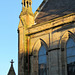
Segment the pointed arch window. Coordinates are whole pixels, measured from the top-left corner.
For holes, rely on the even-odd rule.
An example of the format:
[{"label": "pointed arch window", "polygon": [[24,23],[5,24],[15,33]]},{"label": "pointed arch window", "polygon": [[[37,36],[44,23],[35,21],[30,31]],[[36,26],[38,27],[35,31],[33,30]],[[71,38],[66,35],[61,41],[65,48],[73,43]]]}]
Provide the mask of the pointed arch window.
[{"label": "pointed arch window", "polygon": [[75,75],[75,43],[72,38],[69,38],[68,42],[67,40],[67,46],[66,44],[67,48],[67,74],[70,75]]},{"label": "pointed arch window", "polygon": [[47,75],[46,67],[47,61],[46,52],[46,48],[42,45],[39,51],[38,55],[38,59],[39,71],[39,75]]}]

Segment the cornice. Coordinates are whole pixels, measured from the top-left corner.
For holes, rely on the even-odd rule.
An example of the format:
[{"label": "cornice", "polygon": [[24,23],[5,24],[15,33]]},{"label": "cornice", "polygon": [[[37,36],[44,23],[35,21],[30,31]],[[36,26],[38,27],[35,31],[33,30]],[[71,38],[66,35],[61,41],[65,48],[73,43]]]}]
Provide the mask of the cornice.
[{"label": "cornice", "polygon": [[[27,35],[30,35],[35,34],[39,32],[40,32],[51,29],[52,28],[58,27],[68,23],[74,22],[75,20],[75,13],[73,13],[68,15],[60,17],[59,17],[55,19],[42,23],[34,25],[31,27],[27,29]],[[42,28],[42,26],[43,26],[43,27]]]}]

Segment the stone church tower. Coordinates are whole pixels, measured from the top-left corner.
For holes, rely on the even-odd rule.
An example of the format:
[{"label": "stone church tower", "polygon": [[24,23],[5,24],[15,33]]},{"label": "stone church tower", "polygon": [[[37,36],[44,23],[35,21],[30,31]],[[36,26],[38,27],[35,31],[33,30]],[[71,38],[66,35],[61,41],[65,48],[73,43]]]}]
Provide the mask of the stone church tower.
[{"label": "stone church tower", "polygon": [[22,0],[22,10],[20,16],[19,15],[20,20],[18,28],[18,42],[19,40],[18,47],[18,75],[75,75],[75,0],[43,0],[43,1],[34,14],[33,15],[31,4],[32,6],[32,0]]},{"label": "stone church tower", "polygon": [[19,17],[20,17],[20,20],[18,28],[18,35],[19,41],[19,45],[18,50],[19,48],[18,57],[18,75],[27,75],[29,71],[29,64],[28,66],[29,63],[29,59],[28,61],[29,57],[29,38],[30,37],[26,36],[27,30],[27,28],[32,27],[30,26],[34,25],[34,15],[32,11],[31,4],[32,6],[32,0],[22,0],[22,9],[21,13]]}]

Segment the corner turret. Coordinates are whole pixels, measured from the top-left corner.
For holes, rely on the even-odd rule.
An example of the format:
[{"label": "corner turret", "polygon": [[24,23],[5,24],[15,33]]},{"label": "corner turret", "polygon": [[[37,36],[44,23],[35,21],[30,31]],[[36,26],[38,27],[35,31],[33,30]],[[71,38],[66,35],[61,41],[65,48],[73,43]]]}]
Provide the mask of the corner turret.
[{"label": "corner turret", "polygon": [[26,8],[31,7],[32,3],[32,0],[22,0],[22,6],[24,7],[28,7]]},{"label": "corner turret", "polygon": [[30,32],[26,30],[30,27],[32,27],[33,24],[34,26],[34,15],[32,11],[32,0],[22,0],[22,10],[19,17],[20,19],[19,25],[18,28],[18,43],[19,41],[18,46],[19,44],[18,49],[18,74],[21,75],[28,75],[29,71],[29,67],[28,54],[28,45],[29,41],[27,40],[29,40],[27,35],[26,37],[26,33],[29,33]]},{"label": "corner turret", "polygon": [[30,26],[34,25],[34,15],[32,11],[32,0],[22,0],[22,10],[20,16],[19,15],[21,22],[24,24],[22,25],[26,27],[24,28],[32,27]]}]

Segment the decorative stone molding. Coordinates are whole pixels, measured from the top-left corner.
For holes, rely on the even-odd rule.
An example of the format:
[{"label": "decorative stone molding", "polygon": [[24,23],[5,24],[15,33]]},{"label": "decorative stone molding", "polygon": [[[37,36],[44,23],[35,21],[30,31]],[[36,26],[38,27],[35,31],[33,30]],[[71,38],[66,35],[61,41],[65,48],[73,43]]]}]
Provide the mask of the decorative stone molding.
[{"label": "decorative stone molding", "polygon": [[[67,74],[67,60],[66,57],[67,59],[66,55],[67,57],[66,53],[67,55],[66,50],[66,44],[68,40],[70,37],[75,41],[75,35],[71,32],[73,31],[66,31],[61,37],[59,41],[59,45],[61,52],[60,50],[61,56],[61,62],[62,74],[68,75]],[[63,61],[64,61],[64,62],[63,63]]]},{"label": "decorative stone molding", "polygon": [[[41,32],[48,30],[53,29],[60,26],[61,28],[64,24],[65,25],[69,23],[75,22],[75,13],[73,13],[71,14],[57,18],[46,22],[34,25],[33,26],[28,28],[27,30],[27,34],[28,36],[31,35]],[[33,30],[34,28],[34,32]],[[29,30],[29,34],[28,32]]]}]

